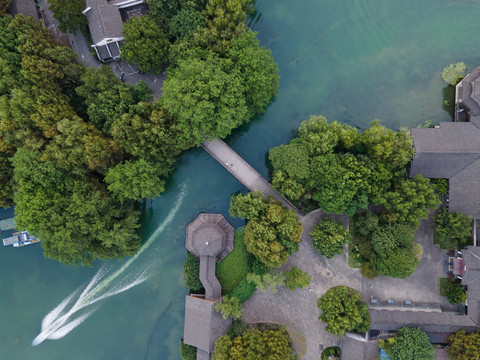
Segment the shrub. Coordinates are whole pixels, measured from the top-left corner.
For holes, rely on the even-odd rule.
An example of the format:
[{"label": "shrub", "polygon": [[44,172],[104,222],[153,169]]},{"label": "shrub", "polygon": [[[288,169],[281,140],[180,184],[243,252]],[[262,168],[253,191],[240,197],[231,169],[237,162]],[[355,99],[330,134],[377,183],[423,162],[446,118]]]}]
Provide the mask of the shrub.
[{"label": "shrub", "polygon": [[395,336],[395,341],[389,354],[392,360],[434,360],[435,357],[433,348],[429,341],[428,336],[419,328],[402,327]]},{"label": "shrub", "polygon": [[216,311],[221,313],[223,319],[227,319],[230,316],[235,319],[240,319],[242,316],[242,312],[241,303],[239,299],[235,297],[223,296],[222,302],[217,303],[215,306]]},{"label": "shrub", "polygon": [[455,250],[463,247],[467,245],[472,236],[472,230],[471,225],[472,221],[471,217],[462,214],[457,212],[449,212],[445,209],[442,209],[434,218],[434,243],[438,244],[443,249],[450,249]]},{"label": "shrub", "polygon": [[199,278],[199,273],[200,265],[198,260],[191,252],[187,252],[183,268],[186,285],[192,290],[200,290],[203,286]]},{"label": "shrub", "polygon": [[446,195],[448,192],[449,187],[449,183],[448,179],[441,178],[439,179],[434,179],[436,180],[432,182],[435,189],[440,195]]},{"label": "shrub", "polygon": [[284,280],[282,272],[271,271],[273,272],[266,273],[262,275],[259,275],[251,273],[247,274],[246,279],[251,282],[255,284],[256,288],[263,292],[268,288],[272,293],[277,293],[277,287],[284,285]]},{"label": "shrub", "polygon": [[246,277],[244,277],[235,288],[232,292],[230,296],[238,298],[242,303],[252,297],[256,288],[256,286],[254,282],[248,281]]},{"label": "shrub", "polygon": [[359,332],[365,332],[369,330],[370,326],[370,317],[367,304],[362,301],[360,292],[345,286],[337,286],[330,289],[317,301],[317,306],[321,309],[322,313],[319,319],[327,324],[326,331],[332,334],[342,336],[348,331]]},{"label": "shrub", "polygon": [[234,338],[241,335],[248,327],[248,325],[246,323],[239,319],[235,319],[230,327],[227,332],[227,335]]},{"label": "shrub", "polygon": [[298,288],[302,288],[307,286],[309,285],[312,278],[311,277],[307,272],[302,271],[296,267],[292,267],[291,271],[284,272],[284,278],[285,276],[284,282],[286,287],[292,291]]},{"label": "shrub", "polygon": [[350,236],[349,233],[342,224],[335,220],[330,218],[326,218],[315,225],[310,235],[313,237],[313,246],[325,256],[328,258],[343,254],[343,245],[348,241]]},{"label": "shrub", "polygon": [[354,215],[354,223],[355,229],[359,234],[364,236],[368,236],[377,228],[379,221],[379,217],[374,213],[370,211],[365,212],[367,213],[362,213]]},{"label": "shrub", "polygon": [[465,290],[462,285],[451,278],[440,278],[440,295],[445,296],[450,303],[455,305],[464,302],[466,299],[466,294]]},{"label": "shrub", "polygon": [[451,336],[450,335],[449,354],[453,360],[480,360],[480,331],[474,332],[476,333],[466,334],[465,330],[461,330]]},{"label": "shrub", "polygon": [[222,291],[226,294],[230,294],[245,276],[249,271],[249,254],[246,249],[244,242],[244,237],[245,229],[241,228],[235,231],[234,248],[232,252],[230,253],[216,265],[216,275],[222,286]]},{"label": "shrub", "polygon": [[182,360],[196,360],[197,354],[197,348],[193,346],[185,344],[182,339],[182,341],[180,343],[180,353]]},{"label": "shrub", "polygon": [[368,262],[366,262],[361,265],[361,273],[364,278],[370,279],[374,279],[379,275],[377,271],[373,268],[372,264]]},{"label": "shrub", "polygon": [[453,86],[457,85],[460,80],[465,76],[466,66],[463,62],[457,62],[459,63],[451,64],[445,68],[442,72],[442,77],[444,81],[448,84]]},{"label": "shrub", "polygon": [[222,336],[216,341],[213,356],[213,360],[252,359],[272,359],[293,360],[295,357],[290,338],[286,330],[282,328],[279,330],[267,330],[263,331],[256,329],[248,329],[238,336],[234,337],[227,335]]},{"label": "shrub", "polygon": [[371,258],[371,262],[374,268],[378,273],[395,278],[405,278],[411,275],[416,269],[420,261],[414,257],[410,249],[396,248],[387,254],[383,255],[373,252]]}]

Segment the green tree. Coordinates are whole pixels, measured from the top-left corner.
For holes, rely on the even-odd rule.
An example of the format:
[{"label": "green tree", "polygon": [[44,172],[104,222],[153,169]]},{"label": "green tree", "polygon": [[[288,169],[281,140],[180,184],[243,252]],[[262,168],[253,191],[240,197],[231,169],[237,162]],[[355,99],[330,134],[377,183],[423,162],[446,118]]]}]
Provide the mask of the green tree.
[{"label": "green tree", "polygon": [[412,179],[404,179],[399,181],[394,190],[387,193],[385,197],[385,201],[384,205],[389,215],[398,222],[407,223],[418,226],[419,220],[427,218],[429,211],[437,208],[440,203],[437,195],[435,194],[433,186],[430,184],[429,179],[424,178],[420,173]]},{"label": "green tree", "polygon": [[449,342],[449,347],[448,351],[453,360],[480,360],[480,331],[473,333],[468,334],[463,330],[459,330],[458,332],[450,336]]},{"label": "green tree", "polygon": [[442,72],[442,77],[445,82],[450,85],[454,86],[465,76],[466,66],[463,62],[457,62],[459,63],[451,64],[445,68]]},{"label": "green tree", "polygon": [[87,20],[82,12],[85,8],[85,0],[51,0],[49,9],[53,12],[54,16],[60,23],[59,29],[63,32],[67,32],[76,33],[79,27],[84,34],[87,30]]},{"label": "green tree", "polygon": [[222,301],[223,302],[218,302],[215,306],[215,310],[222,314],[223,319],[227,319],[231,316],[234,319],[240,319],[242,316],[242,305],[241,301],[237,298],[233,297],[229,297],[228,295],[224,295]]},{"label": "green tree", "polygon": [[276,96],[279,85],[278,65],[276,64],[271,55],[271,51],[260,45],[259,41],[256,37],[258,34],[249,30],[239,34],[239,36],[232,39],[226,55],[234,64],[234,69],[238,71],[243,81],[245,99],[248,110],[248,118],[264,112],[273,97]]},{"label": "green tree", "polygon": [[313,246],[325,256],[328,258],[333,258],[334,256],[343,254],[343,245],[348,241],[350,237],[349,233],[342,224],[335,220],[330,218],[325,218],[314,226],[313,230],[310,235],[313,237]]},{"label": "green tree", "polygon": [[322,313],[319,319],[327,324],[326,330],[330,333],[339,336],[344,335],[346,331],[361,332],[365,332],[369,330],[370,326],[370,316],[368,311],[368,307],[361,299],[361,295],[353,289],[343,286],[336,286],[329,290],[316,302]]},{"label": "green tree", "polygon": [[10,7],[12,3],[12,0],[0,0],[0,17],[2,17],[8,14]]},{"label": "green tree", "polygon": [[199,278],[199,274],[200,266],[198,259],[194,255],[189,252],[187,252],[183,267],[184,277],[186,282],[186,286],[193,290],[200,290],[203,286]]},{"label": "green tree", "polygon": [[145,198],[150,198],[157,196],[165,190],[165,182],[162,178],[169,174],[169,170],[164,168],[161,163],[150,162],[141,158],[135,161],[128,161],[118,164],[108,170],[105,177],[105,181],[108,185],[108,189],[122,202],[127,199],[134,200],[139,200]]},{"label": "green tree", "polygon": [[298,181],[303,181],[310,178],[310,160],[308,150],[303,143],[296,142],[292,142],[289,144],[280,146],[270,149],[269,158],[275,171],[284,173],[289,178]]},{"label": "green tree", "polygon": [[210,48],[220,53],[224,52],[230,43],[230,40],[237,37],[246,30],[246,22],[248,14],[253,10],[252,0],[207,0],[205,11],[205,28],[196,34],[195,41],[205,47]]},{"label": "green tree", "polygon": [[165,106],[178,120],[178,128],[183,132],[179,139],[184,143],[192,142],[197,145],[207,140],[219,137],[223,138],[230,134],[232,130],[247,120],[248,110],[245,99],[245,90],[241,76],[238,71],[234,71],[232,61],[228,59],[222,59],[211,53],[206,59],[190,58],[178,61],[177,67],[168,72],[168,76],[163,85],[164,91],[163,97]]},{"label": "green tree", "polygon": [[301,270],[294,266],[290,271],[284,272],[284,279],[285,285],[289,290],[293,291],[298,288],[302,288],[309,285],[312,278],[308,273]]},{"label": "green tree", "polygon": [[453,279],[447,278],[440,278],[440,294],[445,297],[450,303],[455,305],[464,302],[466,299],[466,294],[465,290],[462,285]]},{"label": "green tree", "polygon": [[291,345],[291,341],[286,330],[282,328],[278,330],[268,330],[262,331],[255,329],[249,329],[245,331],[240,335],[236,336],[225,335],[219,338],[215,344],[213,356],[213,360],[231,360],[236,359],[240,360],[247,359],[271,359],[294,360],[294,353]]},{"label": "green tree", "polygon": [[248,219],[245,232],[245,244],[248,251],[260,259],[263,263],[269,267],[277,267],[286,262],[291,254],[298,251],[298,244],[300,240],[302,229],[301,223],[298,220],[298,216],[292,211],[284,207],[279,203],[271,199],[263,200],[261,193],[250,193],[246,195],[239,194],[232,196],[230,207],[230,215],[237,216]]},{"label": "green tree", "polygon": [[142,72],[148,72],[153,71],[154,74],[160,74],[168,60],[168,53],[170,44],[164,32],[155,22],[152,18],[148,16],[134,17],[124,23],[122,33],[125,37],[125,41],[121,48],[122,51],[121,56],[126,62],[137,65]]},{"label": "green tree", "polygon": [[204,17],[201,12],[191,7],[188,7],[181,10],[171,19],[169,31],[170,35],[179,40],[184,39],[191,39],[197,28],[202,27],[204,23]]},{"label": "green tree", "polygon": [[41,240],[46,256],[68,264],[90,264],[97,259],[121,258],[135,253],[141,245],[140,237],[136,233],[139,215],[132,202],[121,204],[109,193],[104,184],[94,177],[86,178],[58,168],[50,161],[41,161],[39,152],[20,148],[13,157],[14,179],[18,186],[14,196],[16,215],[16,225],[38,236]]},{"label": "green tree", "polygon": [[443,207],[434,218],[434,243],[439,244],[442,249],[450,249],[455,250],[460,249],[467,245],[472,236],[472,220],[470,216],[467,216],[457,212],[449,212],[445,209]]},{"label": "green tree", "polygon": [[253,273],[248,273],[246,276],[246,280],[254,284],[259,291],[265,292],[268,288],[271,293],[277,293],[277,287],[284,285],[284,275],[280,272],[271,271],[261,275]]},{"label": "green tree", "polygon": [[373,252],[370,260],[375,270],[379,273],[386,276],[390,276],[394,278],[405,278],[411,275],[416,269],[419,263],[418,259],[414,257],[411,249],[399,248],[394,248],[393,250],[380,254],[376,252]]},{"label": "green tree", "polygon": [[88,67],[82,77],[83,85],[77,87],[75,90],[78,95],[84,99],[84,103],[87,109],[87,113],[90,121],[105,133],[110,135],[110,129],[115,119],[128,112],[137,101],[135,97],[134,88],[127,84],[122,82],[113,72],[111,68],[107,66],[103,66],[96,70]]},{"label": "green tree", "polygon": [[193,346],[186,344],[182,341],[180,341],[180,353],[182,360],[196,360],[197,356],[197,348]]},{"label": "green tree", "polygon": [[379,217],[374,213],[370,211],[365,212],[367,213],[359,213],[354,216],[354,223],[355,229],[360,235],[367,236],[371,235],[377,227],[379,223]]},{"label": "green tree", "polygon": [[419,328],[402,327],[395,336],[395,341],[392,347],[390,354],[392,360],[434,360],[435,356],[433,347],[430,343],[427,335]]}]

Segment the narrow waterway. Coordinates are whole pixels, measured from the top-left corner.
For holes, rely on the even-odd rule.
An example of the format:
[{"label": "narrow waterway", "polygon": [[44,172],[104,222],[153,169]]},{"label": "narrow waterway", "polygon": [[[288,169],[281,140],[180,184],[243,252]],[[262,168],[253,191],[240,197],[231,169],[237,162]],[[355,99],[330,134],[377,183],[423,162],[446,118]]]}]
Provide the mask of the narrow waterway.
[{"label": "narrow waterway", "polygon": [[[236,132],[226,141],[264,176],[269,176],[264,157],[269,148],[286,142],[300,122],[312,114],[323,114],[329,119],[364,128],[376,117],[391,128],[421,124],[428,120],[435,123],[452,119],[444,107],[445,90],[439,72],[451,62],[464,61],[470,70],[480,64],[479,27],[478,18],[480,3],[475,0],[300,0],[295,2],[284,0],[256,0],[256,18],[251,22],[263,44],[272,49],[273,55],[279,65],[281,77],[279,94],[263,116]],[[235,227],[242,222],[227,216],[230,194],[243,190],[242,186],[201,149],[195,149],[182,157],[165,193],[161,198],[145,203],[141,230],[145,241],[152,237],[148,247],[126,268],[122,268],[127,260],[107,263],[113,270],[124,269],[108,284],[120,287],[126,286],[135,272],[147,268],[148,278],[141,284],[97,303],[99,307],[91,316],[58,341],[47,340],[35,347],[30,344],[40,332],[43,318],[76,289],[83,289],[102,266],[100,262],[90,269],[69,267],[43,258],[41,247],[34,245],[18,249],[0,247],[0,358],[8,360],[102,360],[106,359],[127,360],[148,359],[179,360],[178,341],[182,336],[185,287],[182,278],[185,226],[201,211],[223,213]]]}]

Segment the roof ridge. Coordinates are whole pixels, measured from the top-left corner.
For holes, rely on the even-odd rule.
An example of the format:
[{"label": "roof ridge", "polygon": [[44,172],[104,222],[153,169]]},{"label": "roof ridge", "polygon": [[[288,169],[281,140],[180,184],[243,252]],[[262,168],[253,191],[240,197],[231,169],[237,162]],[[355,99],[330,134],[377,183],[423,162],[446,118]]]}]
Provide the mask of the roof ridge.
[{"label": "roof ridge", "polygon": [[478,156],[473,160],[469,163],[454,174],[449,178],[451,179],[453,178],[468,167],[474,163],[479,160],[480,156],[480,154],[478,154]]}]

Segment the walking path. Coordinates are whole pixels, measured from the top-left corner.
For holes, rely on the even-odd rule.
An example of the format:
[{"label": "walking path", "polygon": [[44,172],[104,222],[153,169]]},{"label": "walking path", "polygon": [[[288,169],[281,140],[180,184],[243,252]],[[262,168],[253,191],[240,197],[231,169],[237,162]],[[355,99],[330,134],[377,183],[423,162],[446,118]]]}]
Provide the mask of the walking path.
[{"label": "walking path", "polygon": [[[302,239],[299,252],[293,254],[285,265],[279,269],[284,272],[295,266],[308,273],[313,278],[308,288],[299,289],[291,291],[284,287],[280,287],[276,293],[256,291],[252,298],[246,301],[243,306],[243,321],[250,323],[272,323],[284,325],[291,336],[294,348],[303,360],[318,360],[322,349],[329,346],[340,345],[340,338],[325,331],[326,324],[318,320],[321,313],[317,306],[317,300],[329,289],[334,286],[342,285],[361,290],[362,286],[362,278],[359,269],[349,268],[348,263],[348,248],[345,244],[344,254],[328,259],[313,248],[312,239],[310,233],[315,225],[323,218],[324,214],[322,210],[316,210],[303,217],[302,222],[303,228]],[[334,218],[346,225],[348,218],[340,216]]]},{"label": "walking path", "polygon": [[301,219],[303,216],[298,209],[280,194],[277,190],[273,189],[269,182],[264,178],[239,155],[223,141],[219,139],[215,139],[211,141],[203,143],[202,147],[247,188],[253,192],[258,191],[263,193],[265,197],[269,196],[273,197],[276,201],[280,201],[285,206],[295,212]]}]

